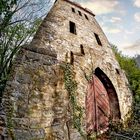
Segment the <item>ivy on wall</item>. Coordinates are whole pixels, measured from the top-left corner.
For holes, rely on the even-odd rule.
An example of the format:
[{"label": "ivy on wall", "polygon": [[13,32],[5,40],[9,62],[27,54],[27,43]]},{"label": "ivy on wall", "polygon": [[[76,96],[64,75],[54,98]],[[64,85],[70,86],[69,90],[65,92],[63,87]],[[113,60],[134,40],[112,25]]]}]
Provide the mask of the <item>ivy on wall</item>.
[{"label": "ivy on wall", "polygon": [[72,65],[68,63],[64,63],[59,66],[62,68],[62,69],[64,73],[64,79],[65,87],[69,95],[70,102],[72,110],[73,122],[74,129],[75,127],[81,135],[81,136],[85,137],[84,132],[82,129],[82,123],[81,123],[82,121],[83,111],[82,107],[77,104],[76,94],[77,88],[77,84],[75,80],[74,81],[74,76],[73,65]]}]

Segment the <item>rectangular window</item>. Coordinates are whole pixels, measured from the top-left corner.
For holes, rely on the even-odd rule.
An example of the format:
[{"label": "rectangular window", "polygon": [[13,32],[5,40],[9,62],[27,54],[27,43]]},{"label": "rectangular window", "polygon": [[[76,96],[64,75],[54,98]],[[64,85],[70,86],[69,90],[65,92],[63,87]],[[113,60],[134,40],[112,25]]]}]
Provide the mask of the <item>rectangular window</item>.
[{"label": "rectangular window", "polygon": [[89,20],[86,14],[85,13],[85,17],[88,21]]},{"label": "rectangular window", "polygon": [[73,8],[72,7],[72,12],[75,13],[75,9]]},{"label": "rectangular window", "polygon": [[79,10],[78,12],[81,17],[82,15],[82,14]]},{"label": "rectangular window", "polygon": [[74,22],[70,21],[69,23],[70,27],[70,32],[74,34],[76,34],[76,26]]},{"label": "rectangular window", "polygon": [[100,39],[98,35],[99,34],[94,33],[96,40],[98,44],[98,45],[102,46],[102,44]]}]

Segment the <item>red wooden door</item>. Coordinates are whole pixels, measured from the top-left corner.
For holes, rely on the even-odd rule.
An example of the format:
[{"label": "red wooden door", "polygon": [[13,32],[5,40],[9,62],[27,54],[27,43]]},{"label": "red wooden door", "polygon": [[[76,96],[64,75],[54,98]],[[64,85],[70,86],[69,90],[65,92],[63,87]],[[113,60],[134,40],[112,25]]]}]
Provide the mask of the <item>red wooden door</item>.
[{"label": "red wooden door", "polygon": [[108,128],[109,121],[110,111],[109,99],[108,94],[104,86],[100,80],[99,80],[97,76],[94,75],[93,78],[93,80],[89,83],[88,88],[88,90],[86,98],[86,107],[87,125],[87,131],[88,133],[95,132],[101,132],[107,130]]}]

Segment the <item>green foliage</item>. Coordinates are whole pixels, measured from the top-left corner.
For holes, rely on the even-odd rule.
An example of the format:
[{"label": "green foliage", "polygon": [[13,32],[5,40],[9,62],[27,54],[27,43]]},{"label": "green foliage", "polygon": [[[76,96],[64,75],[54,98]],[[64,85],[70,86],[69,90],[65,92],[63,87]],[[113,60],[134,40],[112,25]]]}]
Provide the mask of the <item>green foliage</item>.
[{"label": "green foliage", "polygon": [[7,26],[10,22],[14,13],[14,11],[12,10],[17,3],[17,0],[1,0],[0,3],[0,20],[1,18],[0,25],[0,34],[3,29],[4,31],[5,26],[6,28]]},{"label": "green foliage", "polygon": [[109,134],[107,134],[110,140],[130,140],[128,139],[133,140],[139,140],[140,136],[139,130],[140,131],[138,127],[136,126],[134,125],[136,124],[130,125],[130,123],[128,128],[123,128],[121,123],[117,122],[110,122],[110,128],[108,132],[107,133]]},{"label": "green foliage", "polygon": [[3,32],[3,36],[1,37],[0,44],[0,97],[2,97],[3,91],[4,90],[7,79],[8,79],[12,64],[15,57],[15,56],[20,49],[23,44],[27,43],[30,38],[35,32],[38,27],[39,23],[40,25],[40,20],[36,20],[36,21],[32,27],[31,25],[31,28],[26,27],[24,24],[18,24],[10,26],[7,26]]},{"label": "green foliage", "polygon": [[129,81],[130,87],[133,93],[135,102],[138,104],[140,104],[140,70],[136,64],[135,59],[136,58],[132,58],[122,55],[122,53],[118,51],[116,47],[114,46],[113,45],[113,49],[115,53],[115,55],[122,69],[124,70]]},{"label": "green foliage", "polygon": [[133,94],[133,98],[134,100],[133,105],[134,103],[133,110],[133,116],[129,122],[129,128],[125,129],[126,130],[121,129],[121,127],[118,128],[113,126],[113,128],[115,128],[115,132],[117,129],[117,134],[116,132],[115,134],[113,129],[113,134],[112,132],[109,134],[113,135],[111,136],[117,140],[124,139],[129,139],[127,138],[138,140],[140,139],[140,67],[139,69],[135,61],[135,58],[132,58],[122,55],[122,53],[118,51],[117,47],[113,45],[112,44],[112,48],[115,54],[116,58],[118,61],[122,69],[124,70],[127,77],[130,85],[129,86]]},{"label": "green foliage", "polygon": [[[15,57],[18,52],[23,45],[26,44],[31,41],[32,38],[37,29],[41,22],[40,15],[38,18],[33,16],[35,12],[36,11],[31,11],[31,6],[32,4],[30,0],[23,1],[23,2],[19,0],[1,0],[0,3],[0,103],[2,98],[4,89],[6,84],[7,79],[8,79],[12,64]],[[22,16],[18,16],[18,14],[22,11],[24,11],[25,13],[22,12]],[[28,13],[24,10],[28,8],[29,10],[30,8],[30,12]],[[37,7],[37,2],[36,5]]]},{"label": "green foliage", "polygon": [[82,131],[82,126],[81,122],[83,115],[83,111],[82,107],[77,104],[76,93],[77,88],[77,84],[75,80],[74,81],[74,77],[73,66],[72,65],[68,63],[65,63],[61,65],[62,70],[63,68],[64,73],[64,77],[65,87],[69,94],[70,101],[72,109],[73,121],[74,128],[76,128],[81,135],[81,136],[85,137],[84,134],[83,129]]}]

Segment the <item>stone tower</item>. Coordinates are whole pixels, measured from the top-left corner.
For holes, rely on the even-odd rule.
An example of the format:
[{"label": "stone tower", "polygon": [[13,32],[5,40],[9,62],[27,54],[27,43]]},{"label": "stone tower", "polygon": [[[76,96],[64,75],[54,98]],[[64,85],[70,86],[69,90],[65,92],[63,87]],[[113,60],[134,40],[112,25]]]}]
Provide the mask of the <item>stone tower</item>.
[{"label": "stone tower", "polygon": [[110,47],[108,40],[97,22],[93,13],[89,10],[82,7],[78,4],[67,0],[57,0],[49,13],[40,26],[33,40],[29,46],[22,49],[19,54],[12,69],[11,76],[7,84],[2,103],[4,111],[0,113],[1,121],[1,139],[12,140],[10,139],[21,140],[85,140],[87,135],[89,135],[95,132],[102,133],[108,129],[109,120],[116,121],[122,120],[122,123],[126,121],[131,110],[132,100],[131,92],[128,87],[128,82],[123,71],[120,68]]}]

